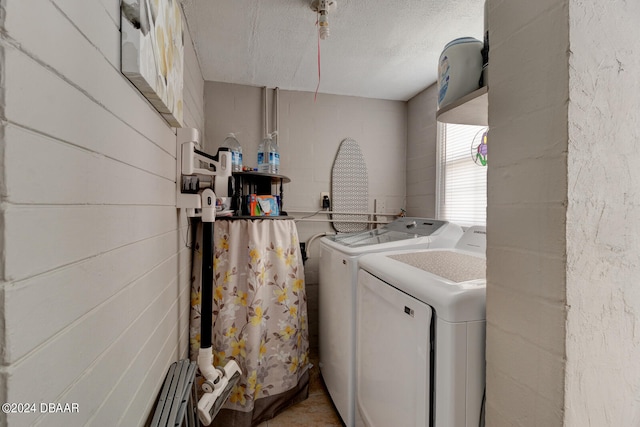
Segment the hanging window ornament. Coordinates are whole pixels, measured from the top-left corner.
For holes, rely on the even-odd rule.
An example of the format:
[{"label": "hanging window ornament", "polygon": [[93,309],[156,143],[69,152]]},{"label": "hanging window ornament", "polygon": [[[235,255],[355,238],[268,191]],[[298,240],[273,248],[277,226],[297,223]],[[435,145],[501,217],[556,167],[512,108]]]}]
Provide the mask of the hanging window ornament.
[{"label": "hanging window ornament", "polygon": [[488,135],[488,130],[484,129],[486,130],[481,130],[475,135],[471,145],[471,155],[474,162],[479,166],[486,167],[487,165],[487,155],[488,149],[487,145]]}]

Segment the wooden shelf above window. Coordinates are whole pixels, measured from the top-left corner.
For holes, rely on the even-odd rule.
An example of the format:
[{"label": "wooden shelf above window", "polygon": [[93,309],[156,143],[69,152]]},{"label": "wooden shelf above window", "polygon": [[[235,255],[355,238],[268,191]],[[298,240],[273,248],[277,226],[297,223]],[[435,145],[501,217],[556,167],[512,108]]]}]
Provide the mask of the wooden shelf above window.
[{"label": "wooden shelf above window", "polygon": [[436,114],[437,121],[445,123],[462,124],[484,126],[488,126],[488,87],[485,86],[439,109]]}]

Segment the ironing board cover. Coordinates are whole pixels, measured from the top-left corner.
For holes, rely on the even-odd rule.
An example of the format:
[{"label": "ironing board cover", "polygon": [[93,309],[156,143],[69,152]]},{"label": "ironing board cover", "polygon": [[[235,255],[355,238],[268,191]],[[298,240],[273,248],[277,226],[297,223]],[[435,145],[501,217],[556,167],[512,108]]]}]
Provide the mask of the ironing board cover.
[{"label": "ironing board cover", "polygon": [[[349,137],[341,142],[332,168],[331,187],[333,205],[332,210],[336,212],[366,212],[368,208],[368,180],[367,167],[358,143]],[[333,214],[332,216],[334,229],[339,232],[359,232],[367,229],[367,215]],[[346,222],[340,222],[334,220],[362,220],[362,223]]]}]

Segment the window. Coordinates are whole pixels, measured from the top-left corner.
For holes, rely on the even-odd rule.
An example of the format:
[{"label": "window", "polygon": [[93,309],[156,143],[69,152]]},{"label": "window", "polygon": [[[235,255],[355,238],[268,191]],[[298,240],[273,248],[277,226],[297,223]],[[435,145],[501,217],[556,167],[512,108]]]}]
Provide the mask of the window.
[{"label": "window", "polygon": [[438,218],[456,223],[463,226],[480,225],[486,225],[486,178],[487,174],[486,159],[486,135],[488,127],[439,123],[438,128],[437,194],[436,199]]}]

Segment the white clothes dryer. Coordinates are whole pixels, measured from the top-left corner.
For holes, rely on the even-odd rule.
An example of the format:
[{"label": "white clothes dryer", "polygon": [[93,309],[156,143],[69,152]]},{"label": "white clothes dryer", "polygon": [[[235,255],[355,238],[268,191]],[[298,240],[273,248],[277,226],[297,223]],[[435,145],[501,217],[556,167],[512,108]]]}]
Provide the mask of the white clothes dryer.
[{"label": "white clothes dryer", "polygon": [[360,258],[357,291],[356,426],[377,427],[399,426],[408,427],[475,427],[481,425],[485,372],[486,231],[484,227],[470,227],[455,247],[450,249],[407,250],[365,255]]},{"label": "white clothes dryer", "polygon": [[333,402],[346,426],[351,427],[355,426],[355,346],[356,292],[358,268],[358,260],[363,254],[409,248],[452,248],[462,235],[462,227],[448,222],[423,218],[403,217],[375,230],[323,237],[320,242],[319,281],[319,365],[322,376]]}]

